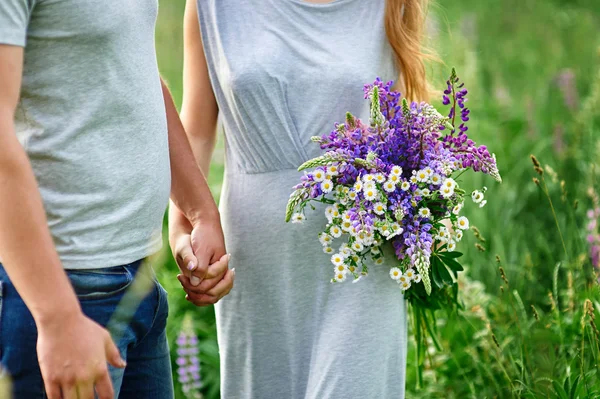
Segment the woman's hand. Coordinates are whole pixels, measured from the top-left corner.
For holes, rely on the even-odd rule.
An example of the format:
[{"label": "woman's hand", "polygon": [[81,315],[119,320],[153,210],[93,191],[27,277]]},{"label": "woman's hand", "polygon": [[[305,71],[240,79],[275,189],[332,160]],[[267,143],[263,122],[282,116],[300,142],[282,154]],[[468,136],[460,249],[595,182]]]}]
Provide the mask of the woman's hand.
[{"label": "woman's hand", "polygon": [[204,306],[216,303],[232,290],[235,276],[234,270],[228,270],[230,255],[226,253],[223,235],[218,215],[214,217],[199,220],[193,227],[187,219],[176,207],[172,205],[169,214],[169,238],[173,255],[182,273],[177,276],[186,293],[186,299],[198,306]]}]

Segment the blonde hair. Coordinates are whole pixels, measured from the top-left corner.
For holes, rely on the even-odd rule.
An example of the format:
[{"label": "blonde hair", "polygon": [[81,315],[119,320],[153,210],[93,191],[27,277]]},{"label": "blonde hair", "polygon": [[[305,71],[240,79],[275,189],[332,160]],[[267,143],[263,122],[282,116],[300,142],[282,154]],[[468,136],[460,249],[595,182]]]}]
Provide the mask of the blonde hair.
[{"label": "blonde hair", "polygon": [[397,87],[407,99],[417,101],[428,101],[431,91],[426,77],[425,60],[437,60],[432,50],[426,50],[423,43],[426,17],[429,0],[386,0],[385,17],[385,27],[388,40],[394,52],[397,66],[400,72],[397,82],[399,87]]}]

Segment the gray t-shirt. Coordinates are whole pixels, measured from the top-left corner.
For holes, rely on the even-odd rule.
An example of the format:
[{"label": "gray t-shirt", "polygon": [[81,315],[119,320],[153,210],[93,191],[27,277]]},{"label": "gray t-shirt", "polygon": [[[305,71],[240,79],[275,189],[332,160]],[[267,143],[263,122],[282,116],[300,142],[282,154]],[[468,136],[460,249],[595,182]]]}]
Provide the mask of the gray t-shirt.
[{"label": "gray t-shirt", "polygon": [[66,269],[85,269],[107,267],[129,263],[158,251],[162,243],[160,232],[170,190],[170,170],[166,119],[154,44],[154,32],[159,0],[0,0],[0,43],[25,47],[24,69],[21,96],[15,119],[17,134],[31,161],[44,203],[50,229],[63,264]]}]

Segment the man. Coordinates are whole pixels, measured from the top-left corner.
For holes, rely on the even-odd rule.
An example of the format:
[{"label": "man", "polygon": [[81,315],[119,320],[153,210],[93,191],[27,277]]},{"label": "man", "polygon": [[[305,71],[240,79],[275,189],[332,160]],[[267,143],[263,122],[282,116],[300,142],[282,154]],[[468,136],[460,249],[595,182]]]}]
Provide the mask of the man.
[{"label": "man", "polygon": [[104,328],[144,258],[160,250],[162,217],[169,197],[194,229],[190,238],[194,252],[178,262],[188,281],[199,288],[190,300],[199,305],[216,302],[232,288],[234,274],[229,270],[218,213],[204,178],[196,164],[172,100],[158,73],[154,45],[154,30],[159,0],[0,0],[0,254],[3,264],[0,268],[0,361],[12,377],[15,398],[58,398],[111,398],[168,398],[173,396],[170,365],[165,333],[166,295],[157,282],[149,295],[144,298],[116,345]]}]

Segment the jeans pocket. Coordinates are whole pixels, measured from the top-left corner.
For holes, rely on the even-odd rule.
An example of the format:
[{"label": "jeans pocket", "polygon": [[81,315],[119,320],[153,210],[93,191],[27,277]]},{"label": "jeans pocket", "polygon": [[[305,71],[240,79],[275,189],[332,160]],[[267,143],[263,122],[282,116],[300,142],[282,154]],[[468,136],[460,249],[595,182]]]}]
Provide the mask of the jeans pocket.
[{"label": "jeans pocket", "polygon": [[133,276],[130,270],[124,266],[120,266],[102,269],[67,270],[67,274],[78,298],[81,300],[101,299],[110,297],[119,294],[128,288],[133,281]]}]

